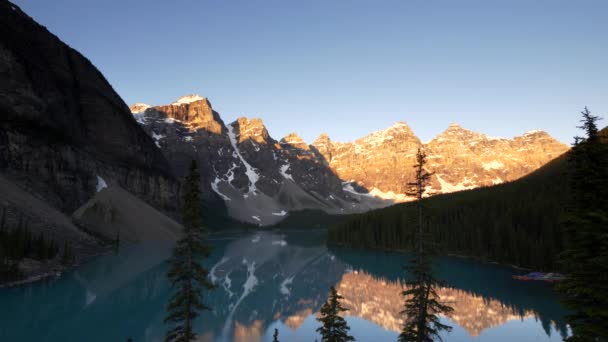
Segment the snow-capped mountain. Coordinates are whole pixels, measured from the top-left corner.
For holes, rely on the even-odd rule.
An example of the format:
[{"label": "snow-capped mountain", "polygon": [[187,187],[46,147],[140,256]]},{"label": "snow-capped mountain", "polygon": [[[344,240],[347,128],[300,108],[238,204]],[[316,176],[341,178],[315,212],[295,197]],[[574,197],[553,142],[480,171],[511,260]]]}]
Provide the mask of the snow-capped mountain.
[{"label": "snow-capped mountain", "polygon": [[197,160],[201,168],[203,190],[212,197],[223,200],[231,216],[239,220],[255,224],[266,225],[281,221],[290,211],[306,209],[320,209],[329,213],[347,213],[360,212],[407,200],[405,184],[413,179],[413,167],[417,148],[422,145],[427,151],[430,171],[435,172],[428,193],[444,193],[495,184],[516,179],[534,170],[566,151],[568,147],[540,131],[528,132],[512,139],[495,138],[467,130],[455,124],[426,144],[422,143],[405,122],[400,122],[355,141],[345,143],[332,141],[328,134],[321,134],[310,146],[294,132],[277,141],[272,138],[261,119],[240,118],[229,124],[225,124],[206,98],[195,94],[182,97],[169,105],[144,108],[141,103],[131,107],[134,116],[163,152],[177,176],[184,176],[191,159]]}]

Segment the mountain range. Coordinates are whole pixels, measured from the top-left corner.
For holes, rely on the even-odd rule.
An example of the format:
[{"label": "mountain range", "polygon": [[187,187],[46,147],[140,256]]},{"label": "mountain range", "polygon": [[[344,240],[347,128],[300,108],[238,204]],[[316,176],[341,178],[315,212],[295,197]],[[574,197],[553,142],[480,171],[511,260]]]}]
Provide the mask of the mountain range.
[{"label": "mountain range", "polygon": [[210,201],[220,200],[224,202],[231,217],[251,224],[268,225],[278,222],[291,212],[306,209],[317,209],[332,214],[345,214],[362,212],[410,200],[406,194],[408,182],[412,180],[416,152],[419,147],[424,148],[428,156],[428,168],[433,174],[427,193],[440,194],[493,185],[514,180],[526,175],[567,151],[568,147],[542,131],[529,131],[511,139],[493,137],[468,130],[457,124],[452,124],[443,132],[429,142],[422,142],[405,122],[401,122],[351,142],[335,142],[326,134],[321,134],[312,144],[308,144],[295,132],[277,140],[271,136],[261,119],[241,117],[229,124],[224,123],[207,98],[193,94],[184,96],[170,104],[154,106],[141,103],[133,104],[130,109],[137,121],[160,148],[176,176],[184,176],[191,159],[197,160],[202,169],[202,186]]}]

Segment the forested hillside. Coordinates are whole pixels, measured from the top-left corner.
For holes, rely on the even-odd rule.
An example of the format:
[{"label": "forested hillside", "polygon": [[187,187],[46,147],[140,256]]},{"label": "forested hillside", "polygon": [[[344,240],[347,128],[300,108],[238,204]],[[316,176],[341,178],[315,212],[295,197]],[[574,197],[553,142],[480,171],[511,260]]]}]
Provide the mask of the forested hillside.
[{"label": "forested hillside", "polygon": [[[500,185],[427,198],[423,200],[425,221],[428,225],[427,230],[431,238],[443,252],[477,257],[483,259],[538,269],[557,269],[556,255],[563,250],[563,240],[559,225],[564,213],[569,194],[569,164],[566,153],[552,161],[540,169],[521,179]],[[327,241],[333,245],[398,250],[411,250],[414,242],[412,235],[417,213],[414,203],[406,203],[354,216],[330,228]],[[604,128],[599,134],[608,140],[608,128]]]},{"label": "forested hillside", "polygon": [[[562,155],[535,172],[519,180],[495,186],[449,194],[423,199],[425,222],[428,222],[427,232],[431,235],[430,239],[444,252],[478,257],[482,259],[541,269],[556,269],[555,257],[563,248],[559,223],[568,193],[568,164],[566,155]],[[356,247],[398,250],[411,250],[414,242],[412,236],[418,214],[413,203],[406,203],[358,215],[354,215],[342,223],[335,225],[329,230],[328,239],[330,244]]]}]

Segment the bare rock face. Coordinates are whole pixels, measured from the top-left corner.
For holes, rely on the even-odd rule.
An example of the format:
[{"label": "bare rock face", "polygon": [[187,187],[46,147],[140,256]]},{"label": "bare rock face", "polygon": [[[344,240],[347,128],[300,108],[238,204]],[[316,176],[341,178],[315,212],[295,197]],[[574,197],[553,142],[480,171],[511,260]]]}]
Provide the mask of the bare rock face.
[{"label": "bare rock face", "polygon": [[238,138],[238,143],[241,144],[247,141],[252,142],[256,144],[267,144],[275,141],[269,141],[269,139],[272,140],[269,136],[268,132],[261,119],[258,118],[250,119],[243,117],[239,117],[235,123],[238,128],[238,132],[236,133]]},{"label": "bare rock face", "polygon": [[435,192],[443,193],[483,186],[488,186],[514,180],[526,175],[567,151],[568,147],[541,131],[532,131],[510,139],[492,137],[467,130],[456,124],[451,124],[448,129],[429,142],[425,147],[428,155],[429,169],[435,172],[432,185]]},{"label": "bare rock face", "polygon": [[284,145],[288,147],[291,147],[303,150],[310,150],[309,145],[305,143],[303,139],[296,133],[292,132],[280,140],[281,145]]},{"label": "bare rock face", "polygon": [[178,184],[171,173],[169,164],[152,140],[134,120],[126,105],[103,76],[88,59],[65,44],[10,2],[0,2],[0,136],[0,172],[6,179],[65,213],[70,214],[95,194],[99,175],[108,182],[118,185],[156,207],[169,212],[175,211]]},{"label": "bare rock face", "polygon": [[154,107],[157,111],[165,113],[167,117],[180,121],[186,124],[189,128],[194,130],[199,129],[203,129],[214,134],[221,134],[222,126],[221,121],[217,115],[212,109],[211,105],[208,99],[194,95],[190,95],[181,98],[177,101],[169,105]]},{"label": "bare rock face", "polygon": [[375,188],[384,192],[391,191],[395,193],[404,193],[406,189],[406,183],[413,178],[413,168],[416,152],[421,143],[406,123],[397,123],[387,129],[375,132],[354,142],[347,143],[331,142],[328,136],[321,136],[312,144],[318,151],[322,152],[332,170],[343,180],[353,181],[359,185],[371,191]]}]

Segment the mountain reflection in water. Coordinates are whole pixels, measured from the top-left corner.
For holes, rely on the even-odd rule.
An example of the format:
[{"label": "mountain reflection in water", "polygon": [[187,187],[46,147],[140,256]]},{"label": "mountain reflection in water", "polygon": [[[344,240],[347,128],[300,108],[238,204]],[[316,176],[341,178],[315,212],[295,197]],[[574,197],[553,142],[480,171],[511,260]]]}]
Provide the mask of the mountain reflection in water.
[{"label": "mountain reflection in water", "polygon": [[[263,233],[215,236],[211,239],[214,249],[209,263],[211,279],[219,286],[204,299],[213,311],[204,313],[196,323],[200,341],[270,341],[275,328],[279,328],[280,341],[312,341],[319,338],[315,331],[318,326],[316,316],[327,295],[330,286],[335,286],[344,299],[352,335],[361,341],[395,340],[401,328],[403,301],[400,295],[403,287],[403,272],[401,266],[408,258],[402,254],[327,248],[323,243],[324,231]],[[135,341],[162,341],[167,327],[163,324],[164,310],[171,290],[165,275],[169,246],[146,246],[140,245],[121,251],[119,255],[104,256],[54,281],[13,289],[0,289],[0,301],[6,309],[0,310],[0,340],[13,341],[59,340],[120,341],[132,336]],[[560,340],[568,333],[563,319],[564,313],[550,285],[513,281],[511,276],[513,269],[455,258],[436,258],[435,270],[439,278],[446,281],[446,287],[438,289],[441,300],[450,302],[455,312],[441,319],[456,328],[443,339],[450,341],[474,340],[481,341],[508,340],[513,333],[520,340]]]}]

